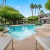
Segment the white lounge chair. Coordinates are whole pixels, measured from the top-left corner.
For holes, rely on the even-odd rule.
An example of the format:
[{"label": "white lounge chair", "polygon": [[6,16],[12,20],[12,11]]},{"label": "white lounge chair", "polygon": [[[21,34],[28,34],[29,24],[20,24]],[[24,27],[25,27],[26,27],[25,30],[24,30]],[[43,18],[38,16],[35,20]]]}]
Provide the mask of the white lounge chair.
[{"label": "white lounge chair", "polygon": [[36,50],[37,50],[37,42],[46,50],[50,50],[50,37],[36,37]]},{"label": "white lounge chair", "polygon": [[0,50],[6,50],[10,42],[12,41],[12,50],[13,50],[13,39],[10,37],[0,37]]}]

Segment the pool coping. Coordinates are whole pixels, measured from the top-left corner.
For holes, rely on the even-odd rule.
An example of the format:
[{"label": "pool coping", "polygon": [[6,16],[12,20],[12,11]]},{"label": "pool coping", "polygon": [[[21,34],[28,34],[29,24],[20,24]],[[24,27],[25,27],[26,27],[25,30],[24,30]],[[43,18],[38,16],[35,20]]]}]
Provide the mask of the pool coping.
[{"label": "pool coping", "polygon": [[21,24],[19,25],[8,25],[11,26],[18,26],[29,25],[36,25],[34,24]]},{"label": "pool coping", "polygon": [[[31,25],[36,25],[34,24],[23,24],[25,25],[21,24],[23,25],[9,25],[10,27],[13,26],[20,26]],[[11,35],[6,33],[6,35],[10,36]],[[36,35],[34,34],[30,35],[33,36],[31,35]],[[36,33],[38,32],[36,31],[35,29]],[[28,37],[27,36],[27,38],[28,38]],[[25,37],[25,39],[26,39],[26,38]],[[22,40],[23,40],[23,39],[22,38]],[[30,36],[29,36],[29,37],[30,37]]]}]

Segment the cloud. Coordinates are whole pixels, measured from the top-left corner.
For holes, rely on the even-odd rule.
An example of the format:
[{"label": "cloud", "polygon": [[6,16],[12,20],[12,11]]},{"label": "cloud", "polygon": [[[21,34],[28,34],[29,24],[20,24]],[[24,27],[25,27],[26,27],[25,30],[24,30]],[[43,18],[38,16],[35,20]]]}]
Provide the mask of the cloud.
[{"label": "cloud", "polygon": [[18,9],[20,9],[19,5],[17,8]]},{"label": "cloud", "polygon": [[26,10],[24,11],[27,13],[30,11]]}]

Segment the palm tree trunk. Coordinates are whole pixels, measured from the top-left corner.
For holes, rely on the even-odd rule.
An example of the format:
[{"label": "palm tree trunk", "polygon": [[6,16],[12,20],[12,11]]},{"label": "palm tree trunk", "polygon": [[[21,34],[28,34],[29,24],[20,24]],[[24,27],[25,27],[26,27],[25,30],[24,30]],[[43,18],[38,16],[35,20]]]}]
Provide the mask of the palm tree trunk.
[{"label": "palm tree trunk", "polygon": [[31,9],[32,13],[32,17],[33,15],[33,9]]},{"label": "palm tree trunk", "polygon": [[35,9],[35,17],[36,15],[36,7]]},{"label": "palm tree trunk", "polygon": [[39,9],[38,16],[40,13],[40,7]]},{"label": "palm tree trunk", "polygon": [[2,0],[2,6],[6,6],[6,0]]},{"label": "palm tree trunk", "polygon": [[4,0],[2,0],[2,8],[4,5]]},{"label": "palm tree trunk", "polygon": [[5,1],[5,7],[6,5],[6,0]]},{"label": "palm tree trunk", "polygon": [[6,18],[5,20],[5,26],[6,24]]}]

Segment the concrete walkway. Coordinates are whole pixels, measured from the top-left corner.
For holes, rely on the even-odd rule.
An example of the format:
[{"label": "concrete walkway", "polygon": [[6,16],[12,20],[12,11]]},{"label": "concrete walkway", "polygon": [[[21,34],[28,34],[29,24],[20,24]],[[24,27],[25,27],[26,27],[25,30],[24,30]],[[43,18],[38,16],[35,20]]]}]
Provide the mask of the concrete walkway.
[{"label": "concrete walkway", "polygon": [[[47,30],[43,29],[39,30],[41,29],[37,29],[38,32],[35,34],[23,40],[19,41],[15,40],[16,39],[12,40],[15,42],[13,42],[14,48],[14,50],[35,50],[36,46],[36,42],[35,44],[36,41],[35,36],[42,36],[42,37],[46,36],[50,36],[50,29],[45,29]],[[38,46],[38,50],[44,50],[39,44]],[[11,50],[11,43],[8,48],[7,49],[7,50]],[[4,38],[6,36],[8,36],[4,34]]]},{"label": "concrete walkway", "polygon": [[[23,40],[19,41],[18,41],[14,39],[13,46],[14,44],[14,50],[35,50],[36,46],[35,40],[36,42],[35,37],[36,36],[50,36],[50,32],[44,31],[42,32],[38,32],[38,33],[31,36]],[[38,46],[38,50],[43,50],[43,49],[39,44]],[[7,49],[7,50],[11,50],[11,43],[8,48]],[[6,36],[8,35],[4,35],[4,37]]]}]

